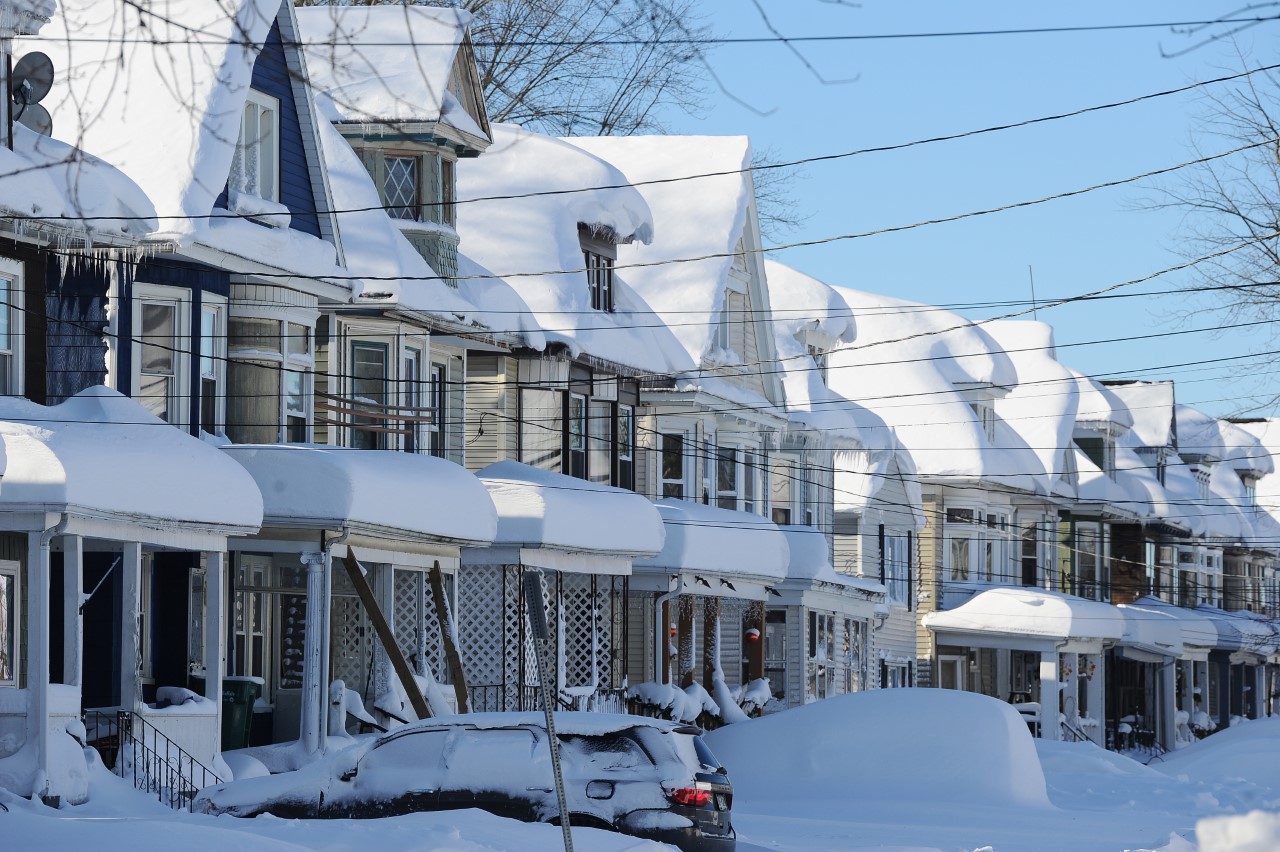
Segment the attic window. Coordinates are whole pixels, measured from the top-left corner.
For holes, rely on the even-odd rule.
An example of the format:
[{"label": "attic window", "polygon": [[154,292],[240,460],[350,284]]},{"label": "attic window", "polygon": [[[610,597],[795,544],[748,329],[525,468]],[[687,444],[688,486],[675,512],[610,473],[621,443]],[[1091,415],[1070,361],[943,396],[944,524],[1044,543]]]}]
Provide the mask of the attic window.
[{"label": "attic window", "polygon": [[419,189],[419,158],[414,156],[385,156],[384,161],[383,192],[387,214],[393,218],[409,220],[413,221],[419,219],[420,204]]},{"label": "attic window", "polygon": [[236,144],[228,185],[230,190],[274,202],[278,201],[279,125],[279,101],[274,98],[250,89],[244,106],[240,131]]},{"label": "attic window", "polygon": [[990,404],[982,402],[970,402],[970,406],[989,442],[995,442],[995,428],[996,424],[994,408]]},{"label": "attic window", "polygon": [[610,229],[593,228],[579,223],[579,236],[584,258],[584,264],[592,309],[612,313],[615,309],[615,304],[613,280],[616,257],[616,237]]},{"label": "attic window", "polygon": [[810,344],[806,346],[808,353],[813,360],[824,384],[828,383],[829,371],[829,352],[821,347]]}]

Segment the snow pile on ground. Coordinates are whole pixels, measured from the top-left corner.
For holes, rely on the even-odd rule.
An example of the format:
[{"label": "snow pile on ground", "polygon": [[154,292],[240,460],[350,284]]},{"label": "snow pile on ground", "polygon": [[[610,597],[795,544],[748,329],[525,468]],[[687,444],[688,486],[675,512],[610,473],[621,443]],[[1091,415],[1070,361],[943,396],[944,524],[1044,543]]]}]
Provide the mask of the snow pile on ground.
[{"label": "snow pile on ground", "polygon": [[1280,847],[1280,814],[1254,811],[1246,815],[1210,818],[1197,823],[1196,833],[1200,846],[1200,852],[1273,852]]},{"label": "snow pile on ground", "polygon": [[735,790],[735,805],[754,813],[830,814],[832,807],[873,812],[885,801],[925,803],[940,799],[955,804],[1033,809],[1050,808],[1045,779],[1028,728],[1011,705],[973,693],[937,690],[877,690],[829,699],[712,732],[705,739],[730,771]]},{"label": "snow pile on ground", "polygon": [[1246,807],[1263,807],[1280,810],[1280,717],[1246,722],[1218,732],[1206,739],[1167,755],[1151,766],[1168,775],[1182,780],[1193,779],[1216,785],[1234,784]]}]

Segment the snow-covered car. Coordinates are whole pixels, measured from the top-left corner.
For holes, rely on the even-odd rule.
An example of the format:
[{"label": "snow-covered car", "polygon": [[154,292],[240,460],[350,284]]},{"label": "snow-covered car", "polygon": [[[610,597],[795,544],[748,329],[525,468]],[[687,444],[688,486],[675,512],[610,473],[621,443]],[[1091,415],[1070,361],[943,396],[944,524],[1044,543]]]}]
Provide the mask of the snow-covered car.
[{"label": "snow-covered car", "polygon": [[[246,817],[266,813],[293,818],[373,818],[422,811],[477,807],[500,816],[535,822],[559,822],[559,813],[544,717],[541,713],[481,713],[423,720],[354,746],[295,771],[215,785],[201,792],[191,808],[197,812]],[[732,787],[725,772],[693,726],[627,715],[567,712],[554,716],[571,825],[608,829],[672,844],[686,852],[735,849],[735,833],[731,824]]]}]

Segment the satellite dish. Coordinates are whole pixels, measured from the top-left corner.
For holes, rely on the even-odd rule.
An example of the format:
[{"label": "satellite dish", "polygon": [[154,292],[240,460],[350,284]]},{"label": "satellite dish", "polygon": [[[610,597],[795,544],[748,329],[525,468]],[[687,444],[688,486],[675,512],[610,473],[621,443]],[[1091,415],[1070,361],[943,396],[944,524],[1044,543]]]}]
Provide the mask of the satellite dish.
[{"label": "satellite dish", "polygon": [[53,63],[47,55],[38,51],[25,54],[13,68],[10,94],[15,107],[14,118],[21,124],[42,135],[52,135],[52,120],[48,110],[38,104],[51,90],[54,78]]},{"label": "satellite dish", "polygon": [[41,135],[51,136],[53,124],[51,116],[47,109],[39,104],[32,104],[22,109],[21,115],[17,117],[19,123]]}]

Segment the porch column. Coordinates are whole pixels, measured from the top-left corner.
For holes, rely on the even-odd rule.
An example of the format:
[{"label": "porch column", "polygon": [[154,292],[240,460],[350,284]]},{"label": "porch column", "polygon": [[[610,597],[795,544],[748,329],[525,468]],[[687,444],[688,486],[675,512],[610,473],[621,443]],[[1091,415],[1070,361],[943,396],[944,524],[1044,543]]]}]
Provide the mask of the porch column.
[{"label": "porch column", "polygon": [[305,617],[304,650],[300,721],[300,740],[306,752],[311,753],[320,748],[327,704],[325,684],[327,674],[323,667],[323,648],[328,646],[327,620],[324,616],[328,603],[324,580],[325,554],[317,551],[301,554],[301,562],[306,565],[306,595],[307,607]]},{"label": "porch column", "polygon": [[678,609],[678,647],[677,651],[678,669],[677,685],[682,689],[691,685],[694,681],[695,621],[694,617],[696,596],[681,596],[677,601]]},{"label": "porch column", "polygon": [[204,607],[204,641],[205,697],[213,702],[216,709],[219,742],[218,751],[222,749],[221,736],[223,707],[222,694],[226,641],[225,618],[226,572],[226,553],[216,552],[206,552],[205,596]]},{"label": "porch column", "polygon": [[1059,719],[1059,700],[1062,687],[1060,676],[1059,652],[1056,649],[1041,653],[1040,670],[1040,698],[1041,738],[1060,741],[1061,737],[1061,725]]},{"label": "porch column", "polygon": [[140,619],[142,604],[142,545],[138,542],[126,542],[123,546],[121,566],[122,576],[122,608],[120,628],[121,633],[120,706],[128,711],[136,711],[142,702],[141,677],[142,648]]},{"label": "porch column", "polygon": [[1157,695],[1158,708],[1157,733],[1159,743],[1167,750],[1172,750],[1175,746],[1176,723],[1175,718],[1177,693],[1176,674],[1177,660],[1168,660],[1158,668]]},{"label": "porch column", "polygon": [[26,723],[27,741],[35,744],[36,774],[33,783],[33,798],[43,798],[51,794],[49,774],[49,721],[50,699],[49,673],[50,653],[50,588],[48,552],[41,544],[42,532],[28,532],[27,565],[27,682],[28,703]]},{"label": "porch column", "polygon": [[79,536],[63,536],[63,683],[79,689],[83,683],[83,621],[80,609],[83,590],[83,539]]},{"label": "porch column", "polygon": [[1105,659],[1103,654],[1082,656],[1082,666],[1094,665],[1091,676],[1086,679],[1085,686],[1089,716],[1098,723],[1086,730],[1091,740],[1100,747],[1105,747],[1106,710],[1105,701],[1105,674],[1103,670]]},{"label": "porch column", "polygon": [[708,596],[704,600],[703,611],[704,615],[703,646],[703,670],[702,683],[708,693],[712,693],[714,688],[715,672],[720,665],[719,654],[720,598]]}]

